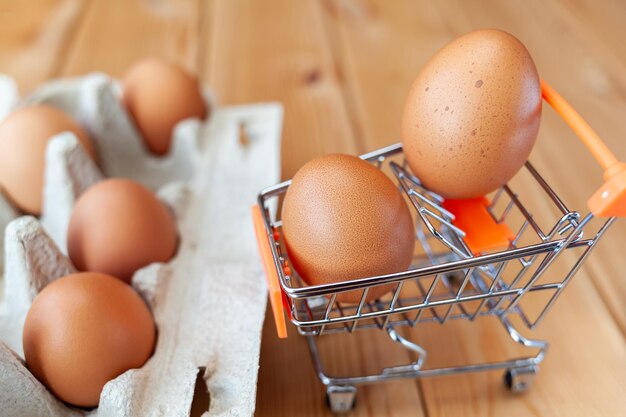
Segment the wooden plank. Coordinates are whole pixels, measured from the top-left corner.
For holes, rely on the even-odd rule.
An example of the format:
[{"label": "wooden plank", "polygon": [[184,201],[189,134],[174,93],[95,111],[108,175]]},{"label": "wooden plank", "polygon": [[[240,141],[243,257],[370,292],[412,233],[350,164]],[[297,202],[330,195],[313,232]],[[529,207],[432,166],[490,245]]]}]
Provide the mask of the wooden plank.
[{"label": "wooden plank", "polygon": [[285,107],[285,117],[282,156],[283,178],[290,178],[303,163],[318,155],[331,152],[356,152],[356,141],[343,100],[329,46],[324,33],[319,10],[315,3],[310,1],[293,4],[289,1],[256,2],[240,1],[215,1],[213,11],[213,19],[207,22],[212,31],[212,43],[209,48],[208,61],[205,65],[209,74],[208,83],[214,87],[221,102],[228,104],[262,101],[281,101]]},{"label": "wooden plank", "polygon": [[[603,55],[602,64],[593,60],[594,48],[575,37],[573,21],[565,21],[552,9],[535,2],[483,2],[478,6],[472,2],[400,2],[338,0],[326,3],[332,33],[337,39],[340,70],[350,82],[346,86],[356,120],[362,121],[368,146],[372,148],[389,143],[389,139],[399,132],[400,110],[408,87],[432,52],[454,37],[473,29],[483,27],[501,27],[516,35],[526,43],[538,64],[541,74],[565,94],[598,129],[616,151],[623,152],[620,115],[624,113],[623,88],[625,84],[619,66],[606,69],[603,65],[616,63]],[[594,411],[599,415],[621,414],[626,401],[619,394],[625,382],[626,345],[614,319],[622,323],[626,311],[623,307],[624,285],[618,272],[625,264],[616,253],[621,246],[618,240],[624,225],[619,225],[609,235],[536,333],[551,340],[553,345],[533,390],[526,395],[518,397],[505,393],[499,373],[480,374],[425,380],[422,384],[429,415],[588,415]],[[583,148],[552,113],[546,110],[539,143],[530,158],[567,202],[584,210],[585,199],[599,183],[601,174]],[[454,323],[444,326],[420,326],[409,333],[436,354],[432,360],[437,364],[501,359],[517,350],[507,345],[507,338],[486,319],[472,323]],[[541,195],[533,195],[538,217],[550,213]],[[589,278],[602,290],[600,298]],[[598,85],[598,79],[609,82],[609,87]],[[603,305],[604,300],[612,307],[610,313]]]},{"label": "wooden plank", "polygon": [[[616,328],[611,329],[606,323],[610,318],[605,310],[600,307],[602,302],[588,281],[589,275],[582,272],[565,292],[545,321],[536,332],[522,331],[526,335],[550,341],[550,349],[529,392],[519,395],[512,394],[503,387],[502,372],[479,373],[450,377],[433,378],[422,382],[429,416],[481,416],[485,415],[530,416],[615,416],[623,414],[625,402],[622,394],[625,382],[624,367],[626,360],[626,344]],[[500,360],[509,356],[524,354],[508,340],[502,327],[490,319],[480,319],[474,323],[460,322],[448,323],[444,326],[434,325],[415,329],[414,336],[430,351],[436,352],[436,363],[464,363],[468,361]]]},{"label": "wooden plank", "polygon": [[[507,29],[524,41],[534,57],[542,77],[546,79],[570,101],[597,131],[622,160],[626,160],[626,147],[623,142],[623,115],[626,110],[626,65],[614,56],[625,56],[623,48],[617,48],[608,53],[604,45],[595,37],[584,36],[590,29],[585,26],[583,21],[572,19],[572,13],[564,13],[564,9],[542,2],[526,2],[522,8],[512,3],[491,2],[486,4],[492,12],[488,15],[483,14],[462,2],[450,6],[461,12],[449,15],[453,18],[457,34],[479,27],[499,26]],[[551,111],[545,109],[538,145],[530,158],[550,181],[567,203],[585,212],[586,200],[602,182],[601,170],[575,137]],[[622,330],[626,332],[626,310],[623,306],[623,301],[626,297],[626,282],[620,276],[625,264],[619,254],[621,238],[626,232],[626,225],[623,221],[617,223],[600,245],[601,249],[590,258],[586,266],[590,272],[593,280]]]},{"label": "wooden plank", "polygon": [[[283,176],[288,179],[304,162],[317,155],[330,152],[357,152],[357,145],[340,89],[329,44],[326,38],[318,4],[313,1],[292,2],[288,0],[267,2],[223,0],[215,2],[211,11],[213,19],[209,25],[212,31],[209,61],[205,66],[210,85],[215,88],[221,101],[226,104],[255,101],[280,100],[285,108],[282,161]],[[271,313],[268,309],[263,335],[256,416],[329,415],[325,405],[323,387],[317,380],[304,338],[298,335],[291,325],[289,339],[277,340]],[[341,337],[320,337],[320,351],[327,359],[329,372],[357,374],[378,371],[391,351],[386,348],[387,341],[364,333]],[[417,387],[413,384],[394,383],[383,387],[363,388],[353,416],[421,416],[422,408]],[[404,350],[396,350],[394,361],[407,362],[411,359]]]},{"label": "wooden plank", "polygon": [[59,75],[65,76],[80,75],[87,72],[100,71],[116,77],[122,76],[128,67],[141,58],[152,56],[167,58],[179,63],[195,73],[199,71],[201,40],[208,42],[201,30],[202,2],[198,0],[167,0],[156,2],[117,0],[94,0],[86,14],[83,23],[77,31],[75,45],[68,53],[67,59],[60,68]]},{"label": "wooden plank", "polygon": [[[390,7],[379,2],[345,1],[324,1],[324,14],[326,26],[335,47],[339,71],[343,75],[342,79],[348,105],[352,112],[367,151],[400,141],[400,116],[406,95],[415,75],[430,56],[451,37],[436,8],[430,2],[398,2]],[[353,38],[358,35],[358,42]]]},{"label": "wooden plank", "polygon": [[[623,47],[624,28],[623,19],[626,14],[626,3],[613,1],[591,2],[584,0],[576,0],[572,4],[560,3],[549,4],[556,14],[561,16],[568,31],[561,35],[564,42],[572,35],[577,35],[577,43],[584,45],[584,51],[578,58],[578,64],[571,62],[578,70],[592,94],[591,96],[575,88],[577,95],[570,94],[579,110],[599,132],[610,147],[622,161],[626,160],[626,146],[623,139],[626,130],[622,116],[626,110],[626,54]],[[623,303],[626,298],[626,280],[621,278],[624,268],[620,243],[626,232],[626,222],[621,221],[616,224],[588,264],[595,286],[602,296],[622,330],[626,335],[626,308]],[[585,163],[576,171],[579,175],[574,181],[589,181],[583,174],[594,169],[593,162],[589,157],[579,158]],[[601,179],[595,175],[593,185],[600,184]]]},{"label": "wooden plank", "polygon": [[610,54],[619,61],[618,65],[626,65],[626,57],[623,53],[623,43],[624,31],[623,24],[626,13],[626,2],[619,0],[605,0],[601,1],[585,0],[561,0],[548,6],[557,9],[563,18],[573,23],[579,35],[588,39],[596,49],[601,48],[603,53]]},{"label": "wooden plank", "polygon": [[[400,75],[403,71],[414,76],[433,53],[448,40],[466,31],[481,27],[501,27],[519,36],[529,47],[543,76],[564,94],[594,126],[621,159],[626,159],[626,150],[622,138],[623,126],[620,115],[626,110],[624,65],[613,58],[623,56],[623,48],[614,47],[609,50],[596,37],[579,35],[601,30],[599,26],[611,12],[619,16],[618,10],[622,7],[611,2],[600,2],[594,13],[602,13],[593,26],[586,26],[585,21],[579,18],[589,7],[550,6],[545,3],[524,4],[516,3],[490,4],[488,10],[465,2],[452,3],[445,7],[436,7],[434,2],[423,2],[412,5],[399,5],[384,10],[386,20],[376,18],[382,11],[376,2],[330,1],[325,3],[330,17],[335,19],[340,25],[328,24],[339,45],[342,65],[357,69],[346,74],[346,87],[349,107],[357,114],[352,117],[365,126],[362,131],[368,150],[399,139],[399,116],[406,92],[413,78]],[[552,182],[556,188],[573,207],[585,210],[585,200],[601,182],[601,172],[592,159],[574,137],[550,111],[545,110],[540,144],[546,152],[535,151],[531,159],[547,172],[558,173]],[[626,312],[622,300],[626,298],[626,281],[619,278],[623,266],[620,260],[618,238],[626,233],[626,222],[618,222],[606,237],[599,251],[588,261],[594,283],[606,301],[619,325],[626,333]],[[615,26],[614,18],[600,32],[613,34],[622,28]],[[346,43],[351,29],[359,34],[359,42]],[[559,30],[553,30],[554,16],[558,16]],[[458,29],[449,29],[452,23],[463,26]],[[525,12],[527,21],[519,18]],[[572,160],[579,169],[572,169]],[[560,58],[554,59],[557,50]],[[533,22],[531,27],[524,22]],[[375,50],[380,53],[374,58]]]},{"label": "wooden plank", "polygon": [[[583,21],[573,20],[570,13],[562,13],[563,9],[549,7],[547,2],[528,2],[521,8],[509,3],[494,2],[488,5],[493,13],[488,17],[459,1],[455,9],[464,11],[455,16],[462,16],[456,23],[458,34],[475,27],[500,25],[520,37],[531,51],[543,78],[552,83],[584,116],[622,160],[626,160],[626,147],[623,142],[623,115],[626,110],[626,64],[612,58],[618,54],[625,55],[623,48],[617,48],[610,55],[598,39],[584,36]],[[545,110],[538,145],[530,158],[544,174],[567,203],[585,212],[586,199],[602,184],[601,171],[586,150],[553,112]],[[619,254],[621,238],[626,232],[626,225],[623,221],[616,224],[586,265],[596,286],[622,330],[626,333],[626,308],[622,305],[626,296],[626,282],[620,276],[625,264]],[[525,19],[532,20],[533,26],[525,25]]]},{"label": "wooden plank", "polygon": [[0,71],[12,77],[16,80],[21,91],[26,92],[33,90],[39,83],[55,74],[59,65],[64,61],[67,47],[72,44],[72,37],[89,2],[78,0],[39,0],[28,2],[28,6],[21,2],[2,0],[0,4],[0,41],[2,46],[0,50]]},{"label": "wooden plank", "polygon": [[[564,3],[523,2],[401,2],[328,0],[321,7],[312,1],[257,3],[238,1],[192,2],[95,1],[89,6],[77,0],[38,0],[27,7],[15,2],[0,1],[0,70],[18,78],[22,90],[30,90],[47,77],[101,70],[120,76],[130,63],[145,55],[165,55],[199,71],[214,85],[224,103],[270,100],[283,100],[286,110],[283,177],[290,177],[303,162],[320,153],[339,151],[355,153],[393,142],[399,137],[399,113],[407,88],[420,67],[439,46],[460,33],[482,26],[501,27],[519,36],[528,45],[543,75],[585,115],[623,160],[626,156],[622,138],[625,89],[624,52],[621,47],[623,3],[613,0],[598,3],[585,0]],[[421,415],[420,388],[426,394],[429,415],[622,415],[626,346],[618,331],[610,325],[611,318],[626,330],[626,282],[622,279],[624,222],[617,223],[536,334],[551,340],[553,345],[532,392],[519,398],[504,393],[498,373],[442,378],[414,385],[408,381],[369,387],[361,394],[356,415]],[[304,340],[293,332],[287,341],[277,341],[269,315],[264,331],[257,415],[323,415],[323,393],[313,371]],[[531,159],[572,206],[581,207],[600,180],[600,172],[582,148],[554,115],[546,110],[539,144]],[[423,326],[410,334],[438,353],[432,360],[453,361],[490,359],[517,351],[502,339],[501,329],[485,320],[478,323],[454,323],[449,326]],[[363,333],[341,340],[329,336],[322,347],[332,371],[374,371],[393,354],[381,338]],[[73,35],[84,11],[88,12],[73,45]],[[548,212],[538,199],[539,213]],[[408,360],[402,351],[394,360]]]},{"label": "wooden plank", "polygon": [[[289,326],[289,338],[281,340],[277,338],[271,310],[267,309],[263,333],[256,416],[332,416],[326,405],[325,390],[316,375],[305,338],[297,333],[293,326]],[[325,335],[317,339],[325,370],[329,376],[350,376],[380,373],[384,367],[407,364],[411,359],[404,349],[393,344],[382,331],[374,330],[347,334]],[[359,386],[357,396],[356,407],[351,416],[425,416],[418,387],[409,381],[398,380],[382,384]]]}]

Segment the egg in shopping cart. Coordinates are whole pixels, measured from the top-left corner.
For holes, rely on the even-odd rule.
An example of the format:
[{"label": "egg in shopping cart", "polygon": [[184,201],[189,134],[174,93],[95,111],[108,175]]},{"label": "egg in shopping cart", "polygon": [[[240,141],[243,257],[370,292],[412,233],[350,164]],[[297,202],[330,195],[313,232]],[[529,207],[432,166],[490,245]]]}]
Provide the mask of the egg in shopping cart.
[{"label": "egg in shopping cart", "polygon": [[434,55],[415,80],[406,99],[402,120],[402,141],[406,159],[412,171],[426,187],[446,198],[463,199],[482,196],[507,183],[519,170],[528,158],[536,140],[540,122],[542,98],[539,75],[529,52],[517,38],[501,30],[478,30],[455,39]]},{"label": "egg in shopping cart", "polygon": [[[292,266],[308,285],[319,285],[404,271],[410,266],[415,244],[413,221],[404,197],[388,176],[371,164],[354,156],[339,154],[331,154],[311,160],[298,171],[287,191],[282,210],[283,233],[286,247]],[[363,290],[355,290],[340,293],[336,299],[341,302],[356,303],[360,301]],[[391,290],[392,285],[372,287],[368,290],[367,300],[377,299]]]}]

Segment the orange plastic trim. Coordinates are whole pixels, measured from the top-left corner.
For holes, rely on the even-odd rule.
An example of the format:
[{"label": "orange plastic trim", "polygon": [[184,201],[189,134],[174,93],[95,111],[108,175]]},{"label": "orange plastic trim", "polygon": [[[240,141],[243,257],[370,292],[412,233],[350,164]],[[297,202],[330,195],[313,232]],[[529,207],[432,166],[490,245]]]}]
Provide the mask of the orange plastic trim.
[{"label": "orange plastic trim", "polygon": [[279,338],[284,338],[288,337],[286,323],[283,311],[283,292],[280,286],[278,273],[274,263],[270,245],[269,237],[265,228],[261,208],[257,205],[252,206],[252,215],[255,232],[263,266],[264,266],[270,301],[277,332]]},{"label": "orange plastic trim", "polygon": [[594,194],[588,201],[588,208],[595,216],[604,217],[626,217],[626,163],[620,162],[590,126],[567,101],[542,79],[541,81],[542,95],[546,102],[551,105],[576,134],[585,145],[604,170],[605,183]]},{"label": "orange plastic trim", "polygon": [[506,224],[502,223],[497,223],[487,209],[489,203],[486,197],[481,197],[477,198],[464,200],[445,200],[442,206],[456,216],[452,223],[466,233],[464,241],[475,256],[488,251],[501,248],[506,249],[514,238],[514,234]]}]

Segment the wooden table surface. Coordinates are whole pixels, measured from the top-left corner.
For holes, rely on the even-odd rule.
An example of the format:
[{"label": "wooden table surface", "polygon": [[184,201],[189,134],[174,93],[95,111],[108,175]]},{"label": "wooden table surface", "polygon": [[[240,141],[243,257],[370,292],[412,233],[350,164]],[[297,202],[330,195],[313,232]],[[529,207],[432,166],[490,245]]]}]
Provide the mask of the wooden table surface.
[{"label": "wooden table surface", "polygon": [[[430,56],[450,39],[473,29],[487,27],[503,28],[520,38],[530,50],[541,74],[579,110],[620,157],[626,160],[626,3],[622,0],[501,1],[271,0],[169,0],[40,0],[24,2],[1,0],[0,5],[0,71],[15,77],[24,93],[48,79],[100,71],[119,77],[132,62],[148,54],[172,58],[199,74],[225,104],[280,100],[285,106],[282,174],[287,179],[311,157],[330,152],[362,153],[399,140],[400,111],[410,83]],[[524,395],[512,395],[504,389],[498,372],[420,380],[408,380],[361,388],[353,416],[626,416],[626,221],[619,221],[608,234],[535,334],[550,339],[551,348],[532,389]],[[270,314],[264,327],[257,400],[257,416],[316,416],[329,414],[324,405],[324,392],[313,371],[305,341],[291,329],[288,340],[277,340]],[[539,139],[530,159],[569,204],[584,210],[585,200],[601,182],[601,171],[563,123],[550,111],[545,110]],[[497,358],[512,352],[503,333],[488,320],[419,327],[409,332],[442,361],[477,361]],[[321,338],[321,348],[330,369],[339,372],[373,372],[386,363],[408,361],[410,357],[378,332]]]}]

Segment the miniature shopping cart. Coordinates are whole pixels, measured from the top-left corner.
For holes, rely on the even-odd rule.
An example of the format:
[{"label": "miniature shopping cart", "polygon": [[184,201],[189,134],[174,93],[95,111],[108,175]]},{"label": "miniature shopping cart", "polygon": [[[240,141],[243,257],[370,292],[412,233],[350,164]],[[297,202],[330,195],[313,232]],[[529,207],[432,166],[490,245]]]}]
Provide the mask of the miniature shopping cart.
[{"label": "miniature shopping cart", "polygon": [[[433,376],[500,369],[505,371],[505,383],[514,393],[527,389],[546,353],[548,342],[524,337],[517,329],[521,327],[532,329],[539,324],[603,235],[617,218],[626,215],[626,164],[619,162],[587,124],[564,99],[548,85],[542,82],[543,97],[576,133],[605,170],[605,182],[588,202],[589,213],[584,216],[568,207],[528,161],[515,179],[523,175],[528,177],[516,186],[512,181],[487,197],[462,201],[448,201],[425,188],[405,164],[400,143],[361,156],[393,177],[414,208],[418,251],[409,270],[397,273],[309,287],[291,267],[281,232],[281,220],[276,209],[278,198],[288,190],[290,180],[263,190],[253,211],[256,232],[267,276],[271,303],[279,337],[287,337],[283,309],[300,334],[306,336],[317,374],[326,387],[329,406],[334,413],[347,411],[353,408],[357,385],[395,379]],[[483,316],[496,316],[511,339],[533,354],[500,361],[447,367],[430,367],[426,349],[402,336],[402,327],[428,322],[445,323],[454,319],[474,320]],[[413,352],[414,363],[386,368],[373,375],[332,377],[325,373],[317,346],[319,336],[342,332],[352,332],[369,328],[379,329],[387,333],[390,339]],[[381,285],[391,286],[391,291],[379,300],[366,301],[370,288]],[[358,304],[338,303],[338,293],[358,290],[362,295]],[[531,203],[541,202],[542,213],[553,213],[552,218],[540,219],[533,217]],[[538,295],[531,303],[524,302]]]}]

